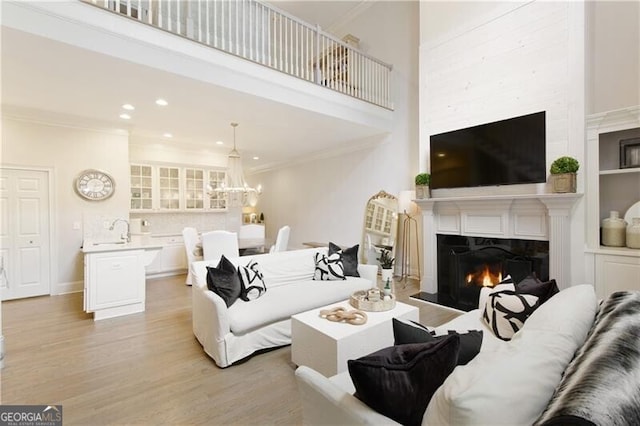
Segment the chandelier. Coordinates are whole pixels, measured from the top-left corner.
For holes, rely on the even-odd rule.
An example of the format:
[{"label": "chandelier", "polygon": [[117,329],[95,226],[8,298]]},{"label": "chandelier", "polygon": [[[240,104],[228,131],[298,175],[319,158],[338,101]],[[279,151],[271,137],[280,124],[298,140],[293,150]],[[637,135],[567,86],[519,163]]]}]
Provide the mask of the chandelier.
[{"label": "chandelier", "polygon": [[257,201],[257,197],[262,191],[260,186],[253,188],[248,185],[244,178],[243,170],[240,155],[236,148],[236,129],[239,123],[231,123],[233,130],[233,149],[228,156],[228,164],[225,179],[219,186],[215,187],[210,183],[208,186],[208,192],[211,197],[221,194],[226,198],[228,206],[241,206],[249,204],[254,205]]}]

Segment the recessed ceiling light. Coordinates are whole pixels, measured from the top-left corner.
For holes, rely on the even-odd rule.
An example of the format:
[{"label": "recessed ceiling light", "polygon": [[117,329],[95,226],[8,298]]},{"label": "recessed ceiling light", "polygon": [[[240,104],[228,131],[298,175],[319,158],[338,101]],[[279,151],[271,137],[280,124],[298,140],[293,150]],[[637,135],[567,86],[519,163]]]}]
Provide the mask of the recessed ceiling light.
[{"label": "recessed ceiling light", "polygon": [[219,145],[224,145],[224,142],[222,141],[216,141],[216,144]]},{"label": "recessed ceiling light", "polygon": [[258,156],[254,156],[253,159],[254,160],[259,160],[259,157]]},{"label": "recessed ceiling light", "polygon": [[170,133],[165,133],[162,135],[166,138],[171,138],[174,136]]},{"label": "recessed ceiling light", "polygon": [[135,108],[133,105],[129,104],[123,104],[122,107],[123,109],[131,111],[136,109]]},{"label": "recessed ceiling light", "polygon": [[444,153],[438,153],[437,156],[440,157],[444,157],[447,155]]},{"label": "recessed ceiling light", "polygon": [[169,103],[165,100],[160,98],[156,100],[155,103],[160,106],[167,106],[168,104]]},{"label": "recessed ceiling light", "polygon": [[128,114],[123,113],[122,115],[121,113],[119,117],[123,119],[128,120],[132,117]]}]

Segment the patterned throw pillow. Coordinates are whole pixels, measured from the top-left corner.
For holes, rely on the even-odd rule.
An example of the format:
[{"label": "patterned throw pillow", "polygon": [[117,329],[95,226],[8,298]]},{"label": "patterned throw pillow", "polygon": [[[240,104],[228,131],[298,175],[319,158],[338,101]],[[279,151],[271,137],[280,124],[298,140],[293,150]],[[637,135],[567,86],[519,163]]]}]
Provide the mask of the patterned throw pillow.
[{"label": "patterned throw pillow", "polygon": [[492,331],[499,339],[507,341],[511,339],[516,332],[520,330],[527,319],[539,305],[539,298],[533,295],[517,293],[511,290],[497,291],[489,295],[482,318]]},{"label": "patterned throw pillow", "polygon": [[238,270],[242,283],[242,292],[240,296],[242,300],[247,301],[255,300],[264,294],[267,289],[264,280],[263,275],[259,269],[258,263],[254,260],[252,260],[245,266],[239,266]]},{"label": "patterned throw pillow", "polygon": [[344,268],[341,256],[338,252],[328,256],[321,253],[315,253],[315,263],[314,280],[324,280],[328,281],[333,280],[345,280]]}]

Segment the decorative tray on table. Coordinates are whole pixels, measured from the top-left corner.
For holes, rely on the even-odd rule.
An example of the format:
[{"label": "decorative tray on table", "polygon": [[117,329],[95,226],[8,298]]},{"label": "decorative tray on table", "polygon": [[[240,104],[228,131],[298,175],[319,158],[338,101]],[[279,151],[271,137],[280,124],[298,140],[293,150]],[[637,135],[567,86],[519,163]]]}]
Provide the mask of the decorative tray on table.
[{"label": "decorative tray on table", "polygon": [[350,298],[350,304],[357,309],[372,312],[380,312],[390,310],[394,308],[397,300],[393,294],[385,295],[377,289],[371,289],[369,290],[363,290],[354,292]]}]

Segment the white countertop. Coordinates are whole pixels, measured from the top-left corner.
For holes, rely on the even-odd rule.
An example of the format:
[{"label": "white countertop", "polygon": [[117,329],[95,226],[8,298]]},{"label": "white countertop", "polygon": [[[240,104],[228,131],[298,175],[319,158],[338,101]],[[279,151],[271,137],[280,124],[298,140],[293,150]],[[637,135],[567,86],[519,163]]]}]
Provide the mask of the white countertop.
[{"label": "white countertop", "polygon": [[122,241],[96,241],[88,239],[84,240],[82,248],[83,253],[87,253],[110,252],[115,251],[136,250],[140,249],[149,250],[161,249],[164,245],[161,243],[155,242],[148,238],[140,238],[133,235],[131,242],[125,243]]}]

